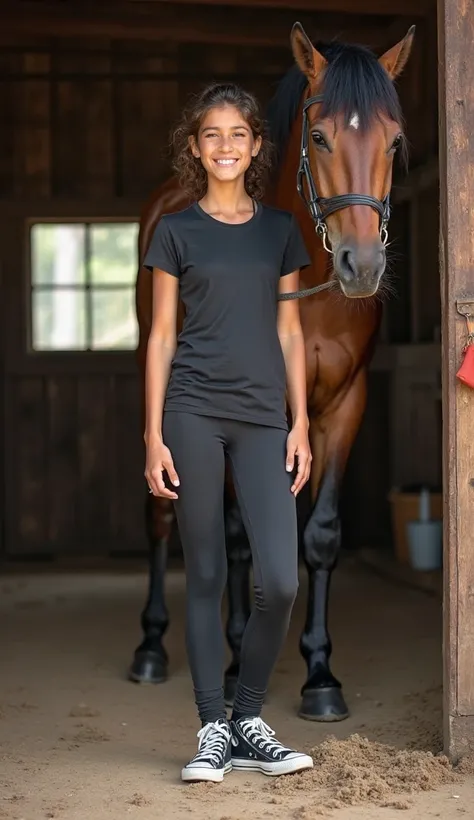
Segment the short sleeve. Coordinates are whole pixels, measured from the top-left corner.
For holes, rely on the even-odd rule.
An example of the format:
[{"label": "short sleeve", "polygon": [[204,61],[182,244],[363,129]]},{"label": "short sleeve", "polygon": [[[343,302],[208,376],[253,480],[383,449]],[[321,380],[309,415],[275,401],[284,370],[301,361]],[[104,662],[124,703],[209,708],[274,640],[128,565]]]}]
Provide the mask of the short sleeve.
[{"label": "short sleeve", "polygon": [[178,253],[175,242],[170,228],[166,219],[161,218],[158,223],[154,231],[148,250],[145,255],[142,265],[151,271],[156,267],[176,277],[180,277],[181,269]]},{"label": "short sleeve", "polygon": [[284,252],[280,276],[284,276],[298,269],[303,268],[311,264],[311,260],[308,253],[299,225],[295,217],[291,214],[291,219],[289,233],[286,245]]}]

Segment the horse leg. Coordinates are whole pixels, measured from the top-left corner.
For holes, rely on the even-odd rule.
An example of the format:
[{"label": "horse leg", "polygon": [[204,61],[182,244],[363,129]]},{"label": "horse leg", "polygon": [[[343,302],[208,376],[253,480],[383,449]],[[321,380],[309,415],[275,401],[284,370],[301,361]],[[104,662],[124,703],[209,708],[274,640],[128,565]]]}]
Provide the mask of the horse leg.
[{"label": "horse leg", "polygon": [[173,517],[172,507],[169,501],[147,494],[145,512],[146,529],[149,547],[149,584],[147,601],[141,615],[141,625],[144,635],[142,642],[135,651],[133,661],[129,671],[129,679],[135,682],[148,683],[162,683],[167,679],[168,657],[161,641],[169,625],[169,616],[165,601],[164,583],[169,539]]},{"label": "horse leg", "polygon": [[338,506],[340,487],[348,457],[362,418],[366,401],[366,374],[361,369],[338,407],[310,421],[310,439],[314,457],[311,484],[312,511],[306,524],[303,539],[304,558],[309,578],[306,624],[300,640],[300,651],[306,662],[308,671],[307,679],[301,690],[302,701],[298,715],[304,719],[323,721],[336,721],[345,719],[349,714],[340,683],[331,672],[329,662],[332,651],[332,646],[328,628],[328,606],[331,577],[339,556],[341,537],[341,530]]},{"label": "horse leg", "polygon": [[228,598],[228,615],[226,629],[226,637],[232,653],[231,662],[225,673],[224,686],[224,694],[226,705],[231,706],[233,703],[240,667],[242,638],[250,613],[250,603],[249,580],[251,561],[251,550],[235,496],[231,495],[226,488],[225,503],[225,520],[228,569],[227,594]]}]

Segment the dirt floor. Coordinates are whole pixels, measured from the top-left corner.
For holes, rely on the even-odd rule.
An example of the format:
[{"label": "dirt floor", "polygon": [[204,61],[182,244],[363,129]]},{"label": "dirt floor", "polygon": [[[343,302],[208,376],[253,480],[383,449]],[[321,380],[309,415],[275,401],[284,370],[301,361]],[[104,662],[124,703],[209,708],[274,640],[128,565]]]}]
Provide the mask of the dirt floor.
[{"label": "dirt floor", "polygon": [[465,763],[465,772],[455,771],[439,753],[441,746],[441,604],[438,598],[385,581],[351,561],[338,568],[332,592],[331,626],[334,645],[333,670],[342,680],[352,716],[342,723],[327,725],[303,721],[295,716],[305,669],[297,647],[304,614],[305,588],[304,574],[288,640],[274,675],[264,715],[283,741],[313,752],[316,767],[308,774],[276,779],[232,772],[221,786],[183,785],[178,778],[181,766],[195,750],[197,724],[183,645],[183,575],[174,571],[168,577],[168,599],[172,624],[166,641],[171,657],[171,679],[164,685],[145,687],[127,682],[125,672],[135,646],[140,641],[139,616],[147,583],[144,574],[52,574],[7,576],[0,579],[0,615],[2,626],[0,697],[0,820],[118,820],[129,817],[141,820],[180,820],[191,816],[196,820],[311,820],[330,815],[338,820],[375,820],[405,817],[409,819],[473,817],[474,768]]}]

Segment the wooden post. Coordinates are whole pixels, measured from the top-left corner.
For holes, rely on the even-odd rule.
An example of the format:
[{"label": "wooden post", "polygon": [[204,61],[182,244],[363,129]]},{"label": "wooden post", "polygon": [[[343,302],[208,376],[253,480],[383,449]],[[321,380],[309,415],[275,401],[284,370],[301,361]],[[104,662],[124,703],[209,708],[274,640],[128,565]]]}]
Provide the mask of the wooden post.
[{"label": "wooden post", "polygon": [[420,252],[419,217],[420,206],[419,199],[419,194],[415,194],[408,204],[409,209],[410,239],[410,314],[411,318],[410,325],[410,343],[415,346],[420,340]]},{"label": "wooden post", "polygon": [[444,734],[446,752],[454,762],[474,747],[474,392],[456,379],[466,338],[466,323],[456,307],[463,300],[474,300],[474,62],[471,55],[474,38],[474,6],[471,0],[438,0],[439,113],[441,210],[440,230],[442,334],[444,500]]}]

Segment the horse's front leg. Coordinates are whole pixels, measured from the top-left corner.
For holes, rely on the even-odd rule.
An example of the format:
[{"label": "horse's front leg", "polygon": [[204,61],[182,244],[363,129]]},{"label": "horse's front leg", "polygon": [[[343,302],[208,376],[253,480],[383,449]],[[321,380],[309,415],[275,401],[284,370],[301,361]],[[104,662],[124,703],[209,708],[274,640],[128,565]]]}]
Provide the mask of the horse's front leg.
[{"label": "horse's front leg", "polygon": [[149,547],[149,564],[148,595],[146,603],[141,615],[141,624],[143,632],[143,640],[136,650],[129,672],[130,681],[144,683],[161,683],[167,679],[168,657],[162,641],[169,624],[169,616],[165,601],[165,578],[169,540],[174,514],[171,502],[167,499],[157,498],[147,493],[145,514],[147,535]]},{"label": "horse's front leg", "polygon": [[321,417],[310,418],[310,439],[313,458],[311,481],[311,493],[312,511],[306,524],[303,539],[304,560],[308,571],[308,593],[306,623],[300,641],[300,651],[306,662],[308,672],[307,679],[301,690],[302,700],[299,712],[300,717],[310,720],[335,721],[345,719],[349,714],[340,683],[332,673],[329,664],[332,648],[328,625],[328,608],[331,577],[339,556],[341,541],[341,527],[339,513],[339,497],[341,484],[350,451],[361,422],[366,402],[366,372],[360,370],[341,402]]}]

